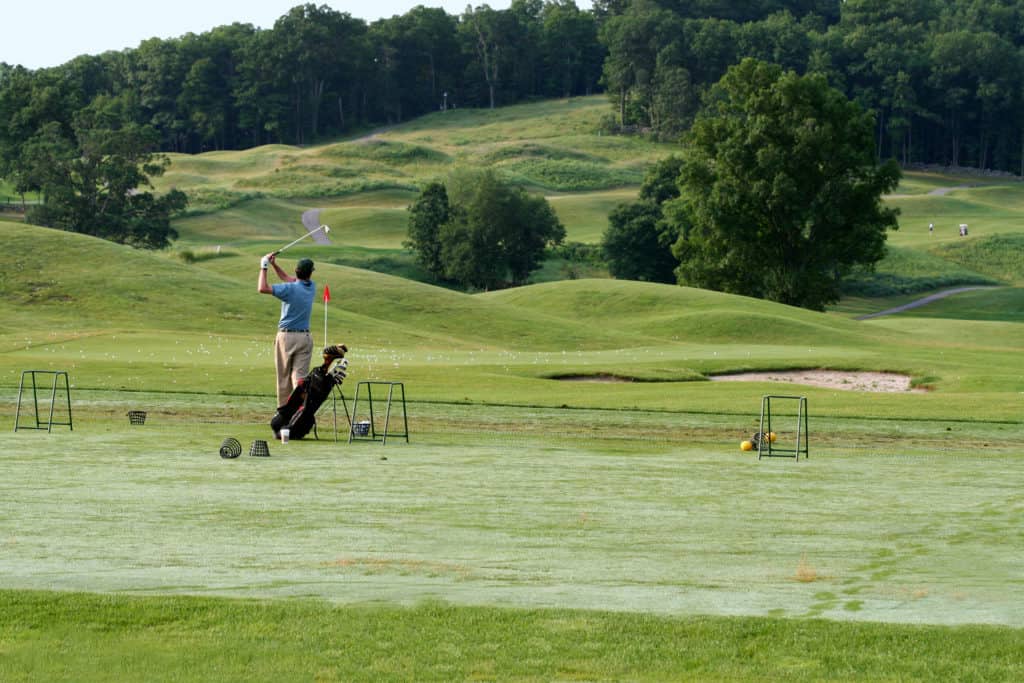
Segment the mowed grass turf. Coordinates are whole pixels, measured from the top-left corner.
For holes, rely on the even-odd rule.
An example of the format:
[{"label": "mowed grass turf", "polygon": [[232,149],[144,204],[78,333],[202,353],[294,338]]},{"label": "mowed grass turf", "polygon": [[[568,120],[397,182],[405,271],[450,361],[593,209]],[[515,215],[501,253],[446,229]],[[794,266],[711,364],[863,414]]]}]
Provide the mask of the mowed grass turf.
[{"label": "mowed grass turf", "polygon": [[[252,439],[270,439],[260,398],[82,391],[74,430],[21,431],[4,438],[0,570],[5,578],[0,625],[4,680],[52,679],[73,670],[75,680],[256,680],[537,679],[752,679],[835,680],[892,678],[1013,680],[1021,675],[1019,553],[1024,512],[1018,495],[1020,426],[814,420],[810,460],[761,460],[737,449],[734,434],[750,427],[739,416],[410,404],[411,443],[335,442],[323,410],[320,441],[269,443],[271,458],[247,456]],[[216,451],[228,435],[243,442],[239,459],[222,459]],[[144,426],[130,426],[124,412],[131,407],[152,408]]]},{"label": "mowed grass turf", "polygon": [[[817,680],[1016,680],[1021,670],[1016,630],[990,627],[966,627],[865,625],[820,620],[736,619],[710,617],[676,618],[643,614],[455,607],[434,602],[412,607],[386,605],[334,607],[308,601],[274,602],[224,601],[201,598],[107,596],[0,591],[0,636],[6,639],[0,670],[6,680],[189,680],[248,681],[336,680],[353,681],[432,680]],[[88,614],[91,621],[83,623],[79,615]]]}]

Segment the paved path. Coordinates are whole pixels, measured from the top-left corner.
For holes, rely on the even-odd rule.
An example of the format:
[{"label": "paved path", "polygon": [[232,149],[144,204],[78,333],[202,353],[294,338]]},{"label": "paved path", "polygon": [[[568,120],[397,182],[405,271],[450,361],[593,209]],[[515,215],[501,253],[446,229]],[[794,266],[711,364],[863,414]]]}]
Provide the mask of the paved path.
[{"label": "paved path", "polygon": [[[963,292],[991,288],[986,286],[969,286],[945,290],[893,308],[878,312],[857,317],[856,320],[864,320],[883,316],[901,312],[911,309],[919,307],[940,299]],[[937,196],[943,196],[953,191],[958,190],[970,189],[971,185],[961,185],[953,187],[941,187],[932,190],[927,194]]]},{"label": "paved path", "polygon": [[937,188],[932,190],[927,194],[938,196],[943,196],[955,190],[960,190],[969,189],[972,187],[969,185],[961,185],[953,187],[945,187]]},{"label": "paved path", "polygon": [[[304,227],[309,231],[316,229],[320,224],[320,219],[321,209],[317,208],[303,212],[301,220]],[[317,231],[310,236],[317,244],[326,245],[332,244],[329,238],[323,231]]]},{"label": "paved path", "polygon": [[897,313],[925,305],[934,301],[940,299],[963,292],[984,289],[990,289],[993,287],[987,286],[968,286],[941,291],[896,307],[879,312],[858,316],[856,320],[864,320]]}]

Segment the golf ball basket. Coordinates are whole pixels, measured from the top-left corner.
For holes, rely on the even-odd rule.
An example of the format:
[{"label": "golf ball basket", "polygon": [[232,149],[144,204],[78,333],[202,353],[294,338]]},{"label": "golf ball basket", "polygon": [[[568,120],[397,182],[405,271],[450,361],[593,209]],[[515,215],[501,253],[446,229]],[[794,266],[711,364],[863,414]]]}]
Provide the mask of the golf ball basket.
[{"label": "golf ball basket", "polygon": [[127,414],[131,425],[145,425],[146,415],[147,415],[146,411],[136,410],[130,410]]},{"label": "golf ball basket", "polygon": [[[750,440],[757,451],[759,460],[766,457],[785,457],[799,460],[802,454],[805,459],[809,459],[807,397],[796,396],[764,395],[762,398],[759,428]],[[781,418],[791,419],[795,407],[795,444],[790,444],[788,439],[778,445],[768,436],[774,433],[772,407],[773,401],[777,407],[775,424],[781,424]],[[778,408],[788,408],[785,414],[780,417]]]},{"label": "golf ball basket", "polygon": [[267,441],[263,440],[254,440],[250,448],[249,455],[253,457],[270,457],[270,454]]},{"label": "golf ball basket", "polygon": [[233,459],[238,457],[241,455],[242,449],[240,442],[236,439],[229,437],[223,441],[219,450],[220,457],[227,459]]}]

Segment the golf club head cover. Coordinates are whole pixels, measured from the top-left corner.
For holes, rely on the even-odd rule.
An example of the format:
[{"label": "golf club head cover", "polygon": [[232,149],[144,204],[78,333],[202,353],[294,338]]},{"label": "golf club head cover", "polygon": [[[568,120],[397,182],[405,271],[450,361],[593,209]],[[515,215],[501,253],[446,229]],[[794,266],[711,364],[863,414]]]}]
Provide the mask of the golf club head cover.
[{"label": "golf club head cover", "polygon": [[327,364],[339,359],[343,359],[348,349],[344,344],[335,344],[324,348],[322,354],[324,363]]}]

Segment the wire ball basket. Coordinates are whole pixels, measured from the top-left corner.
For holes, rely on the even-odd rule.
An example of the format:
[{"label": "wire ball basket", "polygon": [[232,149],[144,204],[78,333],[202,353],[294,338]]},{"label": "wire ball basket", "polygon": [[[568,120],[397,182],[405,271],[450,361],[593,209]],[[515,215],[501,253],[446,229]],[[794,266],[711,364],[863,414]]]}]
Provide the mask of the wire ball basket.
[{"label": "wire ball basket", "polygon": [[130,410],[127,414],[131,425],[145,425],[146,415],[147,415],[146,411],[136,410]]},{"label": "wire ball basket", "polygon": [[242,451],[241,443],[237,440],[229,437],[224,440],[221,445],[219,451],[220,457],[227,459],[231,459],[239,457]]},{"label": "wire ball basket", "polygon": [[267,442],[264,440],[254,440],[250,448],[249,455],[255,457],[269,457],[270,454]]}]

